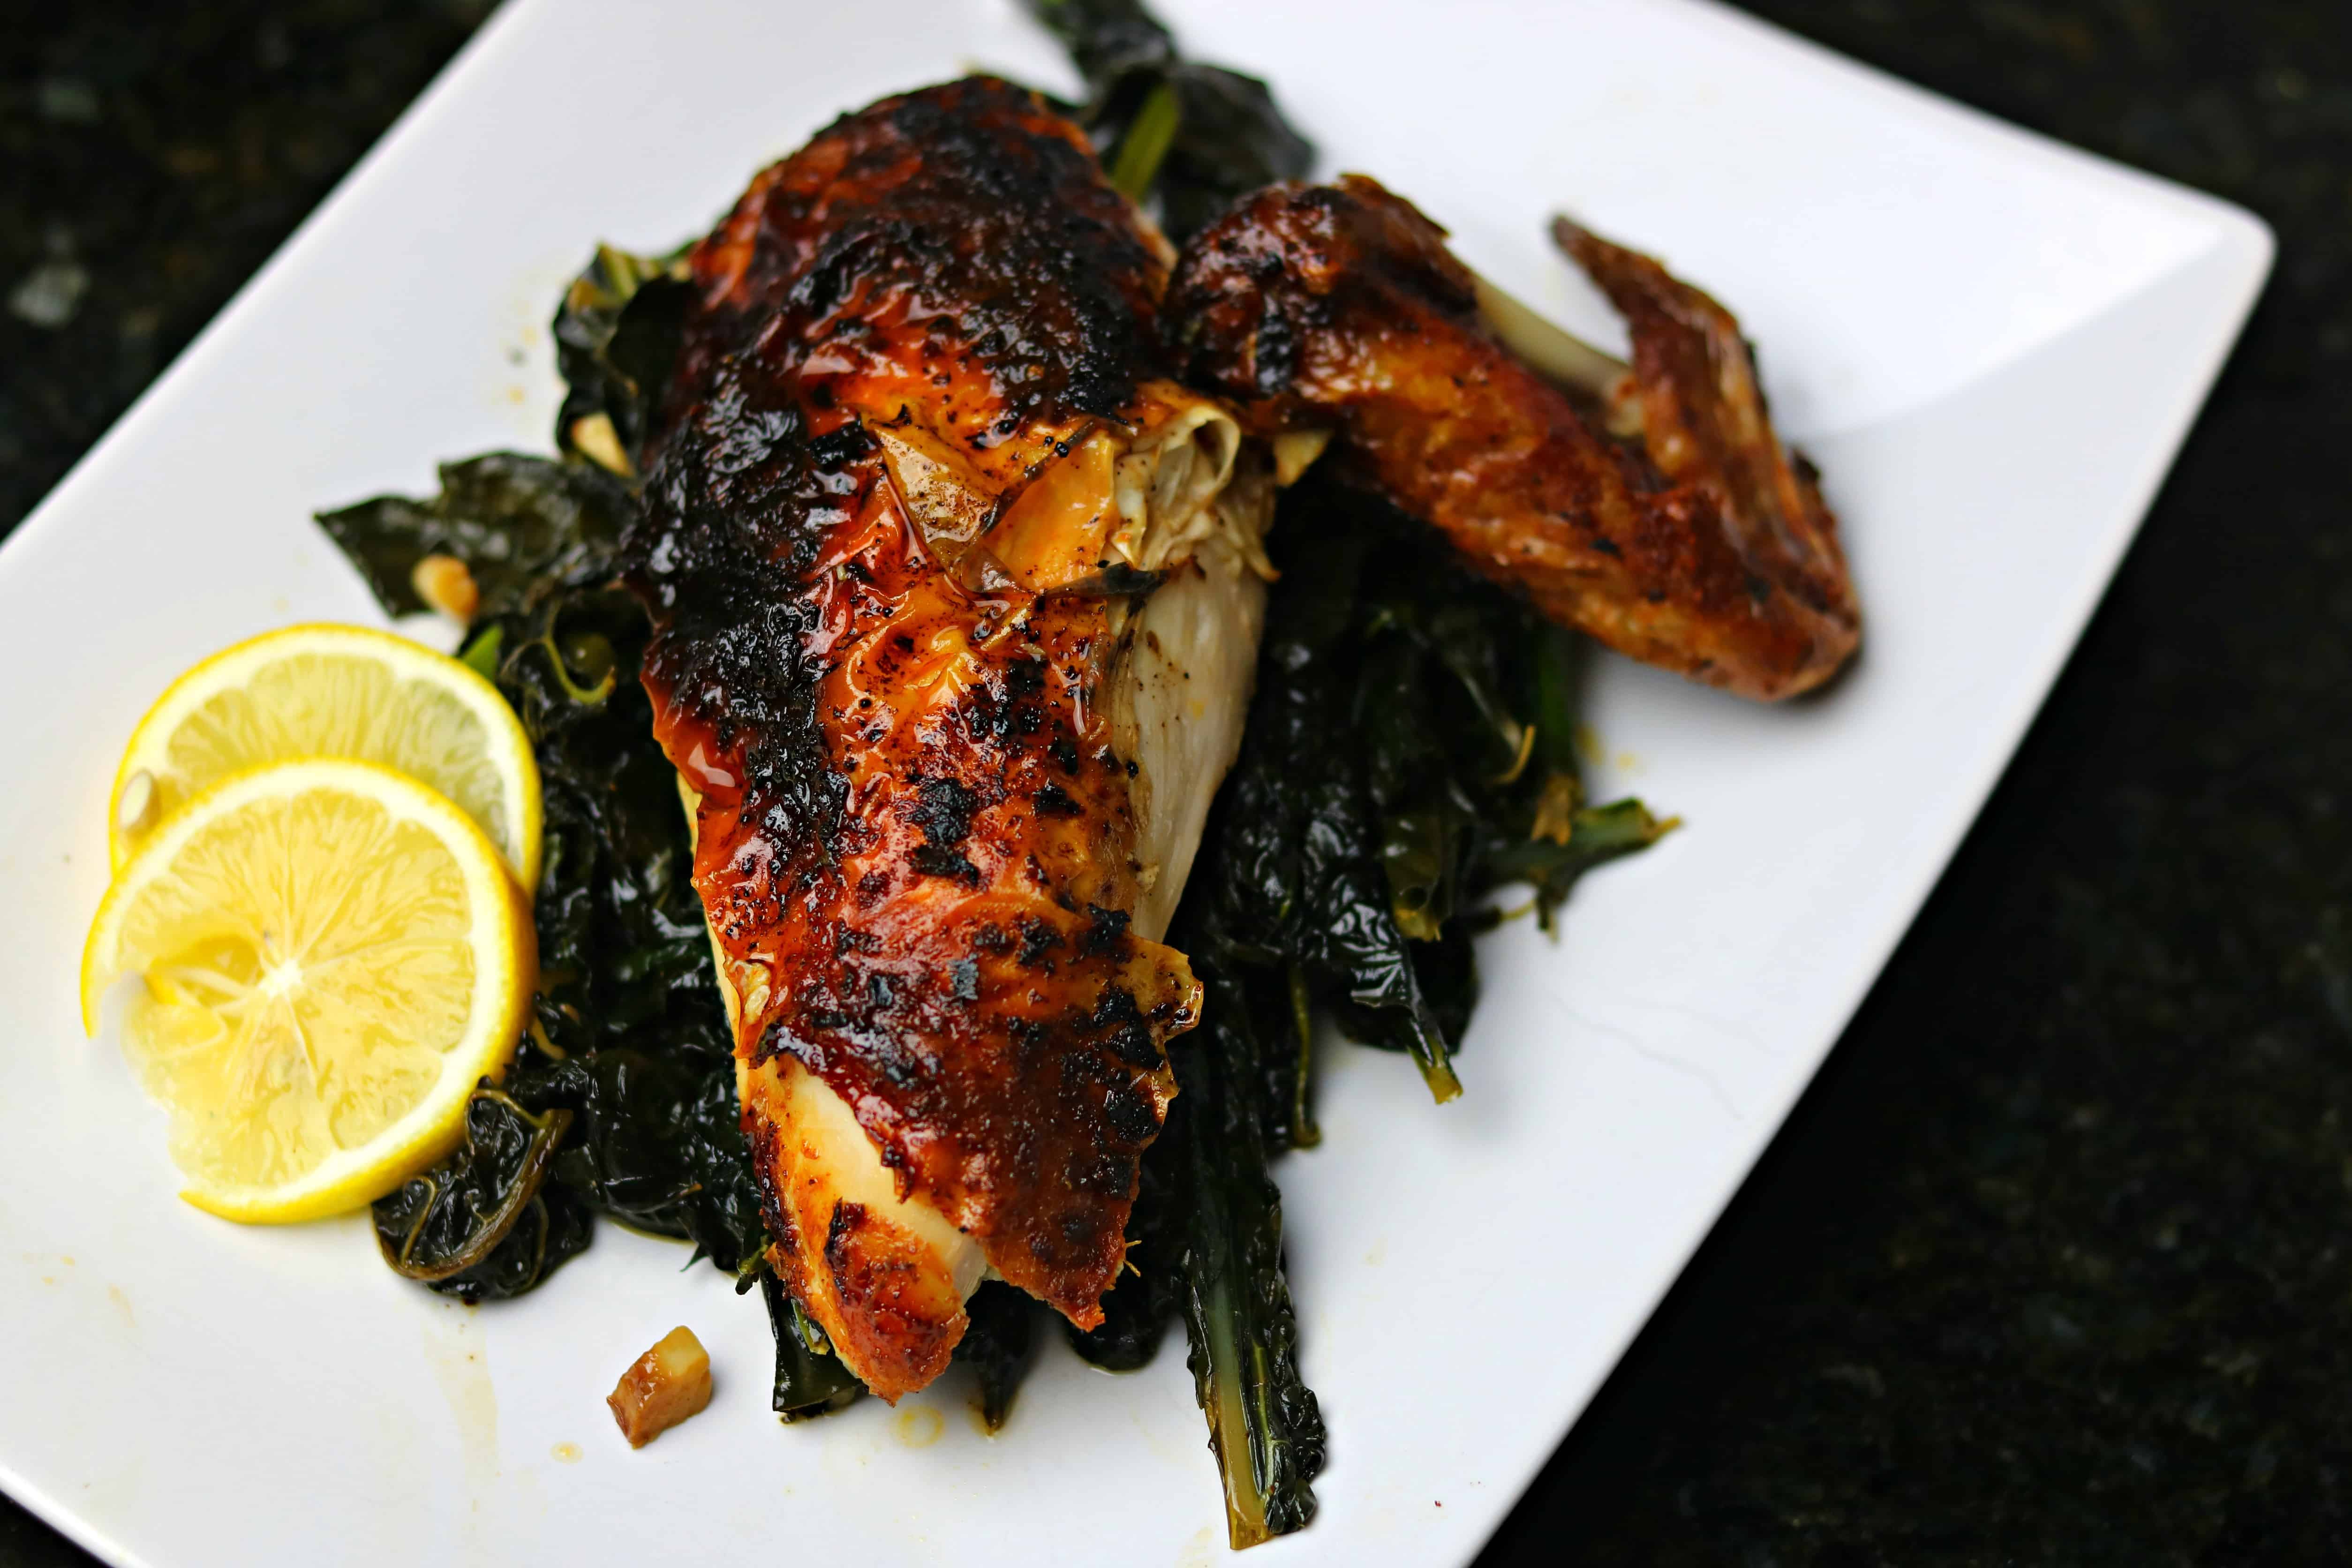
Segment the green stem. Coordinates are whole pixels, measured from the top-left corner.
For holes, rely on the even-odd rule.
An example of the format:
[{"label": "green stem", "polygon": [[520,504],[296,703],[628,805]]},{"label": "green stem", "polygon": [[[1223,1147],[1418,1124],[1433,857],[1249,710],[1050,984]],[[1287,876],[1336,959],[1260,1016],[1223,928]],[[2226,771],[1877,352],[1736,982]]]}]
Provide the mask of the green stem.
[{"label": "green stem", "polygon": [[1461,1083],[1451,1064],[1450,1053],[1442,1031],[1426,1018],[1416,1016],[1412,1035],[1412,1055],[1435,1102],[1442,1105],[1458,1098],[1463,1091]]},{"label": "green stem", "polygon": [[1321,1140],[1319,1128],[1313,1119],[1309,1103],[1309,1085],[1314,1021],[1311,993],[1304,966],[1294,962],[1288,967],[1288,996],[1297,1047],[1291,1131],[1292,1146],[1304,1149],[1318,1146]]},{"label": "green stem", "polygon": [[487,679],[496,680],[504,633],[503,627],[494,625],[469,641],[458,656],[459,660]]},{"label": "green stem", "polygon": [[1174,141],[1181,121],[1181,102],[1174,82],[1164,79],[1152,89],[1118,144],[1108,176],[1112,186],[1139,204],[1149,192]]},{"label": "green stem", "polygon": [[593,686],[583,688],[572,679],[564,657],[558,647],[551,630],[536,641],[545,648],[558,683],[572,701],[587,706],[598,706],[610,697],[617,683],[616,668],[608,666],[601,678]]}]

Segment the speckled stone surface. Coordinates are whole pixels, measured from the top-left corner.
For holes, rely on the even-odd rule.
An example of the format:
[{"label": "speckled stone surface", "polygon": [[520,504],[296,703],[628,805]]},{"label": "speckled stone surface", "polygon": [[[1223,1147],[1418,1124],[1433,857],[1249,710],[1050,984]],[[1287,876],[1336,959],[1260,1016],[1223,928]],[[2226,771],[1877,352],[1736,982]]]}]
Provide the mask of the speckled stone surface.
[{"label": "speckled stone surface", "polygon": [[[2352,1561],[2352,513],[2343,473],[2352,445],[2352,10],[2337,0],[1760,0],[1749,8],[1815,39],[2016,121],[2247,204],[2279,230],[2279,274],[2113,592],[1991,805],[1831,1063],[1682,1283],[1484,1559],[1483,1564],[2323,1563]],[[0,42],[0,527],[26,510],[215,310],[424,82],[478,19],[472,5],[353,0],[216,5],[164,25],[110,0],[21,16]],[[81,1563],[70,1545],[0,1503],[0,1565]]]}]

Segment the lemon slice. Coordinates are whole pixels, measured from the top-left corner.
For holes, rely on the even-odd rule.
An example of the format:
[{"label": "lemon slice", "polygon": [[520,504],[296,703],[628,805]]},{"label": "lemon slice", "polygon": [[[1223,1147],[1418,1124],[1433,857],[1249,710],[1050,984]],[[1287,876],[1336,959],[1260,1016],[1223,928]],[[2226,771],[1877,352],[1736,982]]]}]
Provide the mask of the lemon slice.
[{"label": "lemon slice", "polygon": [[420,780],[447,796],[480,824],[525,889],[536,887],[541,856],[541,786],[529,740],[513,711],[491,684],[468,667],[396,636],[357,626],[312,623],[263,634],[213,655],[175,680],[139,722],[116,774],[109,812],[110,847],[116,869],[184,803],[215,781],[260,763],[303,756],[347,757],[381,763]]},{"label": "lemon slice", "polygon": [[460,1139],[467,1098],[478,1079],[498,1076],[522,1028],[536,977],[534,932],[525,900],[481,828],[441,795],[388,768],[346,760],[309,758],[235,773],[195,797],[142,842],[101,902],[84,951],[80,994],[85,1026],[94,1035],[104,994],[119,975],[137,971],[146,981],[123,1018],[122,1048],[148,1092],[170,1110],[172,1155],[186,1179],[185,1199],[230,1219],[270,1223],[306,1219],[368,1204],[448,1151]]}]

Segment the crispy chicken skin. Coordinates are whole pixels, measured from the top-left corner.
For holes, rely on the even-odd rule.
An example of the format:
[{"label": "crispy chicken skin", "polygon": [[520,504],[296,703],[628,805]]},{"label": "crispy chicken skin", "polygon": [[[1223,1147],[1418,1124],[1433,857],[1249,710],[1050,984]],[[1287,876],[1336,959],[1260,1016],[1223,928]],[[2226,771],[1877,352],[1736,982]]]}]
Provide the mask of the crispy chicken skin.
[{"label": "crispy chicken skin", "polygon": [[695,823],[695,871],[734,1026],[746,1119],[779,1275],[874,1391],[893,1398],[937,1376],[967,1324],[961,1303],[987,1268],[1090,1327],[1120,1267],[1139,1164],[1174,1089],[1163,1047],[1196,1019],[1201,991],[1181,954],[1156,941],[1192,848],[1177,829],[1139,823],[1137,780],[1169,767],[1139,689],[1173,678],[1136,652],[1139,626],[1201,623],[1208,647],[1241,642],[1242,689],[1193,718],[1189,787],[1213,790],[1236,743],[1262,599],[1258,542],[1272,494],[1271,466],[1223,408],[1167,380],[1155,318],[1170,255],[1164,241],[1102,177],[1084,137],[1025,90],[975,78],[874,104],[763,173],[690,260],[698,294],[656,435],[627,574],[656,627],[643,677]]},{"label": "crispy chicken skin", "polygon": [[1753,699],[1783,699],[1823,682],[1856,647],[1860,616],[1833,525],[1809,467],[1785,451],[1769,425],[1748,350],[1729,312],[1651,260],[1563,222],[1556,236],[1628,320],[1635,356],[1630,383],[1580,397],[1552,384],[1503,346],[1481,321],[1475,279],[1445,247],[1444,231],[1370,178],[1352,174],[1332,186],[1275,185],[1247,197],[1188,245],[1163,306],[1191,384],[1228,395],[1261,435],[1329,430],[1334,458],[1353,476],[1441,529],[1481,573],[1528,595],[1544,613],[1629,655]]}]

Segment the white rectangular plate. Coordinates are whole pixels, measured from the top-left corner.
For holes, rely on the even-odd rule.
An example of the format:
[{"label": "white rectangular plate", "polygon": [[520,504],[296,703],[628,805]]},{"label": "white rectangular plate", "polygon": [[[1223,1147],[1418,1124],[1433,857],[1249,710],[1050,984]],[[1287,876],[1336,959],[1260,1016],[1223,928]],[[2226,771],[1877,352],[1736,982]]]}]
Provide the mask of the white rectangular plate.
[{"label": "white rectangular plate", "polygon": [[[1595,674],[1589,717],[1610,751],[1596,784],[1638,790],[1688,826],[1578,890],[1557,943],[1520,921],[1483,946],[1488,989],[1462,1063],[1467,1096],[1440,1111],[1400,1058],[1337,1049],[1319,1083],[1325,1147],[1281,1166],[1306,1365],[1334,1432],[1319,1522],[1262,1561],[1423,1564],[1468,1559],[1584,1405],[1828,1051],[1998,775],[2107,580],[2269,266],[2269,235],[2242,212],[2006,129],[1720,11],[1670,0],[1535,5],[1168,0],[1192,52],[1266,75],[1335,166],[1371,171],[1452,227],[1471,261],[1574,326],[1606,339],[1614,326],[1542,238],[1555,209],[1664,258],[1741,312],[1788,433],[1817,458],[1846,529],[1869,622],[1859,665],[1824,698],[1766,710],[1612,658]],[[592,1252],[525,1302],[467,1311],[394,1279],[359,1219],[280,1231],[236,1229],[178,1204],[161,1127],[110,1046],[80,1039],[74,994],[79,940],[107,879],[102,805],[118,749],[142,707],[184,664],[233,639],[299,618],[378,618],[310,512],[383,489],[430,490],[435,460],[500,445],[544,451],[556,391],[543,321],[593,240],[657,247],[707,226],[752,172],[844,109],[979,65],[1066,88],[1062,61],[1005,0],[903,0],[887,6],[742,0],[516,0],[0,553],[0,1484],[117,1563],[646,1562],[706,1551],[858,1563],[1204,1563],[1223,1553],[1218,1486],[1177,1345],[1140,1375],[1109,1378],[1049,1344],[1004,1436],[976,1434],[960,1385],[782,1431],[765,1408],[771,1352],[762,1313],[678,1248],[605,1227]],[[678,1321],[710,1343],[720,1384],[712,1410],[639,1454],[621,1445],[601,1399],[627,1361]]]}]

